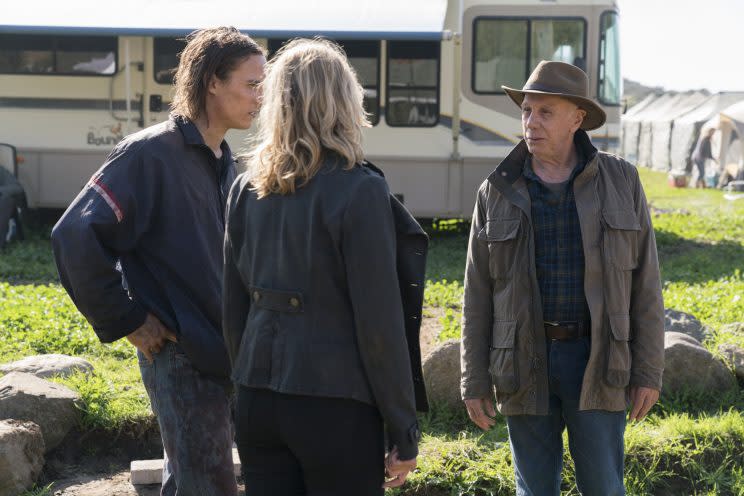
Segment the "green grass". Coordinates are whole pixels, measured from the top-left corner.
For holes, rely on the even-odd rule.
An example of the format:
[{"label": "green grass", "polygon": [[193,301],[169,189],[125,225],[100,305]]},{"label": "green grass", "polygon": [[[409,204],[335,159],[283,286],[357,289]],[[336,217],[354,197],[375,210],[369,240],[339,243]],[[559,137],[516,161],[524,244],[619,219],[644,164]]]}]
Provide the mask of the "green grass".
[{"label": "green grass", "polygon": [[[134,349],[124,341],[102,346],[58,283],[47,236],[54,219],[39,217],[32,217],[29,239],[0,253],[0,354],[4,362],[32,354],[55,352],[82,356],[95,364],[95,373],[89,377],[78,374],[59,381],[80,392],[83,399],[82,428],[135,433],[154,427],[148,399],[141,383]],[[665,175],[643,170],[639,171],[653,209],[653,217],[660,256],[665,306],[694,314],[715,331],[706,344],[714,352],[719,343],[734,342],[744,347],[744,337],[716,332],[725,323],[744,320],[744,201],[727,202],[720,191],[669,189]],[[744,394],[741,390],[721,396],[684,394],[664,398],[645,421],[628,426],[626,437],[626,484],[629,495],[744,495]],[[398,495],[514,495],[513,474],[504,420],[498,417],[495,428],[484,434],[471,424],[463,410],[451,411],[437,405],[420,419],[424,435],[418,469],[404,489],[392,492]],[[426,307],[441,309],[442,339],[459,338],[468,224],[462,221],[437,221],[428,227],[431,238],[427,270]],[[566,452],[563,494],[577,495],[572,461]],[[42,496],[50,493],[43,487],[23,496]]]}]

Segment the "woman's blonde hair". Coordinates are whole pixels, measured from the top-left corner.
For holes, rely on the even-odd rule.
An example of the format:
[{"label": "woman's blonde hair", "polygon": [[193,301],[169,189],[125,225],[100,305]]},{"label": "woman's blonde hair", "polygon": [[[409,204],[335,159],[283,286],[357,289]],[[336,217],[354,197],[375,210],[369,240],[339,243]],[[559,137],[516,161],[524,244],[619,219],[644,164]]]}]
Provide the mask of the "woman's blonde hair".
[{"label": "woman's blonde hair", "polygon": [[361,127],[368,127],[369,123],[363,107],[364,92],[354,71],[340,47],[329,41],[318,39],[297,39],[283,46],[266,66],[266,77],[262,84],[263,100],[259,118],[260,128],[257,135],[257,145],[248,156],[248,163],[253,189],[261,198],[273,193],[288,194],[307,184],[321,168],[325,153],[330,150],[340,155],[346,162],[345,169],[349,169],[363,159]]}]

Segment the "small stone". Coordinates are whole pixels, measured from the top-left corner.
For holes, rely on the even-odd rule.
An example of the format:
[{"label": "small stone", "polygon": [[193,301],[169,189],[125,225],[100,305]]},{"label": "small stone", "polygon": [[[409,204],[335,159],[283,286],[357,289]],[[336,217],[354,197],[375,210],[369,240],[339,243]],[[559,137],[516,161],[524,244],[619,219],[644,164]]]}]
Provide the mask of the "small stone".
[{"label": "small stone", "polygon": [[736,381],[734,377],[723,363],[717,359],[695,339],[688,335],[675,332],[666,332],[665,337],[665,367],[663,375],[663,394],[670,394],[685,391],[692,391],[716,393],[728,391],[736,385]]},{"label": "small stone", "polygon": [[43,468],[45,447],[43,437],[39,426],[32,422],[13,420],[0,420],[0,496],[16,496],[21,493],[32,488]]},{"label": "small stone", "polygon": [[458,340],[448,340],[433,349],[429,355],[425,357],[422,365],[428,398],[431,402],[444,404],[451,408],[463,408],[460,390],[460,379],[461,375],[460,362],[460,344]]},{"label": "small stone", "polygon": [[722,325],[718,332],[723,334],[727,334],[739,336],[744,336],[744,322],[737,322],[733,323]]},{"label": "small stone", "polygon": [[6,373],[17,372],[29,373],[41,378],[47,378],[55,376],[67,377],[78,371],[89,374],[93,372],[93,366],[87,361],[81,358],[60,354],[46,354],[40,355],[30,356],[8,364],[0,365],[0,372]]},{"label": "small stone", "polygon": [[685,334],[690,336],[701,342],[706,340],[711,335],[711,329],[707,327],[704,328],[701,322],[694,316],[690,314],[672,309],[665,309],[665,332],[675,332]]},{"label": "small stone", "polygon": [[744,349],[732,344],[723,344],[718,347],[719,353],[724,357],[725,361],[733,367],[737,378],[742,381],[744,381]]},{"label": "small stone", "polygon": [[65,436],[79,421],[81,414],[79,406],[81,399],[79,394],[62,385],[50,382],[30,374],[14,372],[0,378],[0,419],[12,419],[32,421],[40,427],[47,450],[51,450],[59,444]]}]

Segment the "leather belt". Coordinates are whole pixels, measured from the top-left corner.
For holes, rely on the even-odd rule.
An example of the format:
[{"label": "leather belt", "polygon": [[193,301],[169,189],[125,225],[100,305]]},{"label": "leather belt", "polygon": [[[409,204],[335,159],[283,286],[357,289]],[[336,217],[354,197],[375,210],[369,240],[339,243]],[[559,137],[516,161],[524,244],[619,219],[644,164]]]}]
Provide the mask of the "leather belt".
[{"label": "leather belt", "polygon": [[556,340],[572,340],[587,336],[589,336],[591,327],[589,321],[565,321],[557,322],[545,321],[544,326],[547,339]]}]

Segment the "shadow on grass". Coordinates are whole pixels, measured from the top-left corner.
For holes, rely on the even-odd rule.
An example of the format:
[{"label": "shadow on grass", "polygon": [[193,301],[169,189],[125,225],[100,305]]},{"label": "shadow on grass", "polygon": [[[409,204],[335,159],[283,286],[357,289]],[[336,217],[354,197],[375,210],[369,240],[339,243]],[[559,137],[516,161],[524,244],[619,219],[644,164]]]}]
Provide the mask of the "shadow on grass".
[{"label": "shadow on grass", "polygon": [[54,224],[61,215],[63,211],[55,209],[38,209],[28,211],[23,220],[23,226],[25,237],[24,241],[16,241],[8,245],[0,253],[0,280],[11,284],[46,283],[55,283],[59,281],[57,272],[54,263],[50,239],[51,230]]},{"label": "shadow on grass", "polygon": [[419,414],[419,424],[423,433],[440,438],[456,439],[463,436],[475,438],[479,436],[478,443],[492,445],[497,442],[504,442],[508,439],[505,418],[498,413],[495,419],[495,424],[489,431],[485,432],[473,424],[467,414],[464,404],[459,408],[453,408],[441,403],[432,402],[429,412]]},{"label": "shadow on grass", "polygon": [[669,231],[657,230],[656,237],[663,279],[674,282],[701,283],[734,275],[737,269],[741,270],[744,265],[744,248],[742,244],[730,241],[723,241],[715,243],[706,243],[683,238]]},{"label": "shadow on grass", "polygon": [[726,392],[692,391],[683,391],[672,394],[664,393],[652,411],[661,417],[684,412],[694,417],[705,416],[713,416],[731,410],[744,411],[744,390],[741,383],[738,386]]}]

